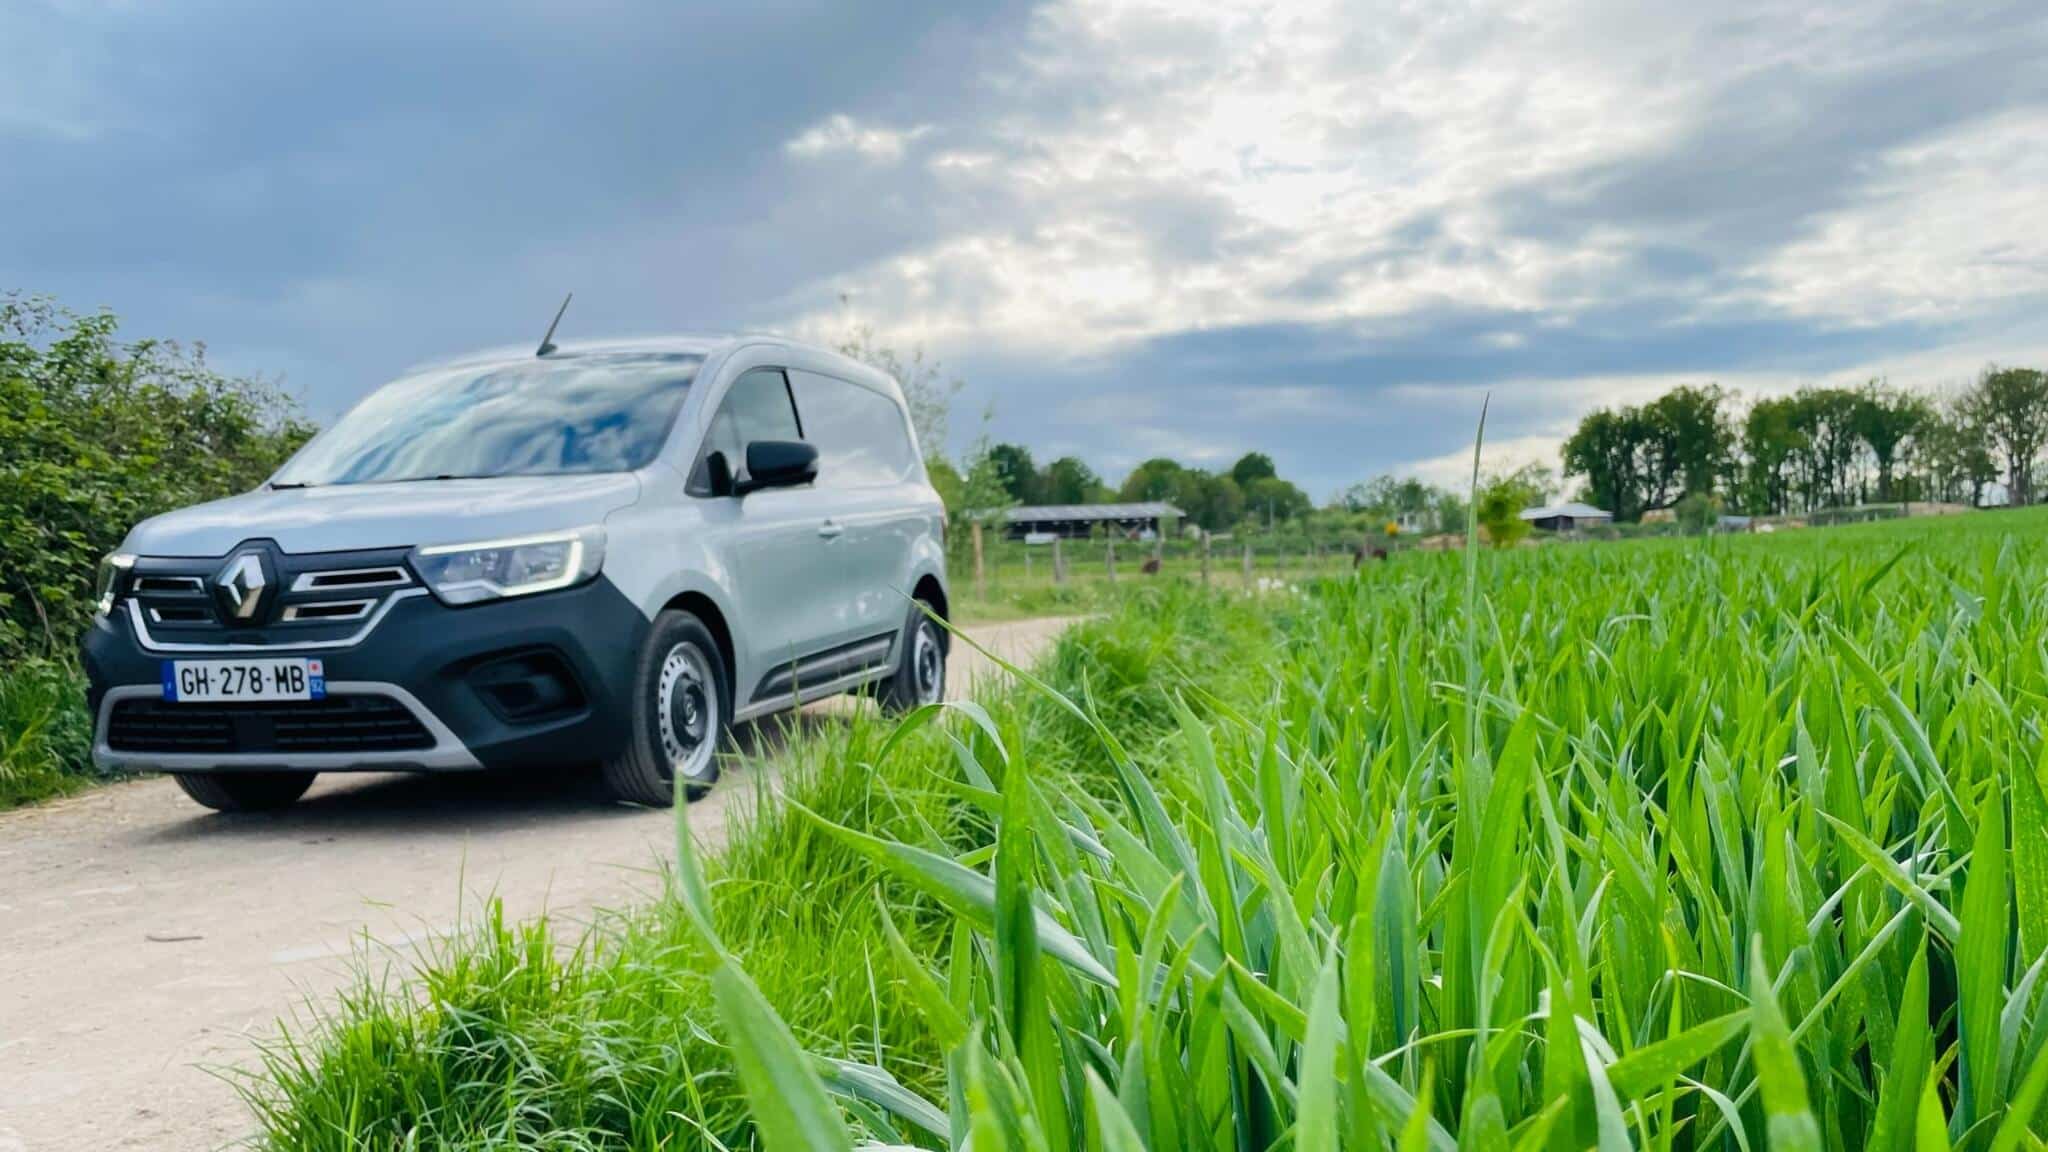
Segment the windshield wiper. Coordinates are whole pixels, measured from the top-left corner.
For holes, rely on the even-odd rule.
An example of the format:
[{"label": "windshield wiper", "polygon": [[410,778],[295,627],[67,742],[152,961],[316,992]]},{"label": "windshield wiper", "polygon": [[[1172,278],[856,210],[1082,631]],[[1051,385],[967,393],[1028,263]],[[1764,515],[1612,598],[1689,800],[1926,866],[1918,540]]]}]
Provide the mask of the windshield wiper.
[{"label": "windshield wiper", "polygon": [[268,486],[272,491],[291,490],[308,488],[316,486],[309,482],[272,482]]}]

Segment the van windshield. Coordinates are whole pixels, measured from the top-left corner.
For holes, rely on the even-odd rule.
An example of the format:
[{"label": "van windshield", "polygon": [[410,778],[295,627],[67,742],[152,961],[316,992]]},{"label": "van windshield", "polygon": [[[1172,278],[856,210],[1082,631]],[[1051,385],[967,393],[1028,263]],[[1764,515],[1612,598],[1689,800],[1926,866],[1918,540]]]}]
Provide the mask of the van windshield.
[{"label": "van windshield", "polygon": [[406,377],[384,386],[307,444],[272,480],[276,487],[342,485],[434,479],[623,472],[651,463],[672,426],[703,357],[697,355],[636,353],[578,355],[504,364],[448,367]]}]

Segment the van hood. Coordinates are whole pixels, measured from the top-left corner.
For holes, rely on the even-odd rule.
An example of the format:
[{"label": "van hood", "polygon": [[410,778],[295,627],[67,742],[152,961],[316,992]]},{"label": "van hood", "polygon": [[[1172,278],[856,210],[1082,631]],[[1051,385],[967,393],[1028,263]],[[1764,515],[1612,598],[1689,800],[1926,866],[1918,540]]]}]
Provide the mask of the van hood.
[{"label": "van hood", "polygon": [[141,556],[216,557],[251,539],[272,539],[284,552],[296,554],[464,543],[583,527],[601,523],[609,513],[636,501],[640,484],[633,474],[510,477],[343,485],[281,490],[263,489],[157,516],[133,528],[121,550]]}]

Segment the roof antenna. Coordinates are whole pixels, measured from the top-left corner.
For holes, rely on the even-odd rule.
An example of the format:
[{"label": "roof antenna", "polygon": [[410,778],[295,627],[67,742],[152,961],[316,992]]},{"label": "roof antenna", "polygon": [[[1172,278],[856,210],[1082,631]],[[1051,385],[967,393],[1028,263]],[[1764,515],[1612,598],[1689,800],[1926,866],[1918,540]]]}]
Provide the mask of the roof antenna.
[{"label": "roof antenna", "polygon": [[536,352],[536,357],[545,357],[558,349],[553,341],[553,337],[561,319],[573,297],[573,292],[567,294]]}]

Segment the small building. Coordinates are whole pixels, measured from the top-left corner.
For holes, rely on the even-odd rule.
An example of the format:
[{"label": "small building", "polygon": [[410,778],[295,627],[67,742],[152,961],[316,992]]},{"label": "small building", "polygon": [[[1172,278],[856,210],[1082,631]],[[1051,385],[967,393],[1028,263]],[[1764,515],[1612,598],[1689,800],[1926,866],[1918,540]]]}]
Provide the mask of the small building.
[{"label": "small building", "polygon": [[1021,506],[1005,509],[994,518],[1002,521],[1008,538],[1021,540],[1084,539],[1093,536],[1100,527],[1102,534],[1131,539],[1154,539],[1164,534],[1164,522],[1184,518],[1184,513],[1173,505],[1162,502],[1041,506]]},{"label": "small building", "polygon": [[1529,522],[1536,528],[1555,532],[1570,532],[1588,527],[1609,525],[1613,519],[1612,513],[1579,502],[1566,502],[1561,504],[1532,507],[1524,510],[1519,514],[1521,520]]}]

